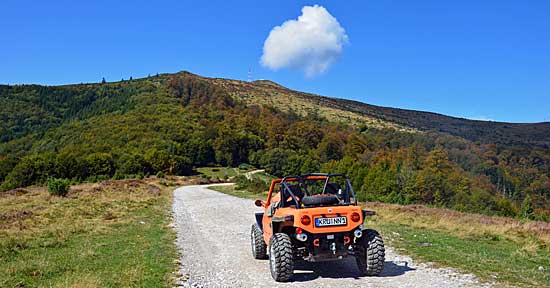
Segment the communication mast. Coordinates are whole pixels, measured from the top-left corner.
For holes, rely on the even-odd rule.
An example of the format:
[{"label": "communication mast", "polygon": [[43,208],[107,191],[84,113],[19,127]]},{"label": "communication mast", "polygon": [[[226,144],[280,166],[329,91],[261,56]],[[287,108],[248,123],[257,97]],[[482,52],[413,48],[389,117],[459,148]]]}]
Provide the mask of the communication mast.
[{"label": "communication mast", "polygon": [[248,82],[252,82],[252,74],[251,69],[249,66],[248,73]]}]

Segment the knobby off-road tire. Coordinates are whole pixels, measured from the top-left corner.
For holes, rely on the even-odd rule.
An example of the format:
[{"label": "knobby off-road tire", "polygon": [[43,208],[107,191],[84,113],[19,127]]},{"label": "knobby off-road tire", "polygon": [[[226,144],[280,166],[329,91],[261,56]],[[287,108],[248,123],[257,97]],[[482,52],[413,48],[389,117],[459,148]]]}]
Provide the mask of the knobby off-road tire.
[{"label": "knobby off-road tire", "polygon": [[267,246],[263,238],[263,237],[262,233],[257,224],[258,223],[254,223],[251,228],[251,242],[252,254],[255,259],[267,259]]},{"label": "knobby off-road tire", "polygon": [[287,234],[281,233],[277,233],[272,236],[270,240],[269,251],[270,266],[271,274],[274,280],[280,282],[284,282],[288,281],[292,277],[294,268],[293,257],[293,250],[292,243],[290,238]]},{"label": "knobby off-road tire", "polygon": [[362,238],[359,241],[359,252],[356,258],[357,265],[360,272],[365,275],[370,276],[375,276],[379,275],[382,271],[384,267],[385,259],[385,250],[383,241],[381,237],[377,231],[370,229],[364,229]]}]

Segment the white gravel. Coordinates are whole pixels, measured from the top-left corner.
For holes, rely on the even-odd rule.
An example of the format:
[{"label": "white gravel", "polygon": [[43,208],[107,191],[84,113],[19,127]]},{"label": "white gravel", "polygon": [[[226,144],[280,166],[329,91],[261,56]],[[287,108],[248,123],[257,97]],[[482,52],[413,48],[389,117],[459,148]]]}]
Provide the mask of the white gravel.
[{"label": "white gravel", "polygon": [[208,185],[186,186],[174,190],[174,198],[173,209],[178,248],[181,254],[181,267],[178,283],[180,287],[348,287],[485,287],[490,285],[479,283],[473,275],[459,273],[447,268],[431,268],[428,264],[416,263],[409,257],[395,253],[391,247],[386,248],[386,261],[383,273],[377,277],[361,277],[356,269],[354,259],[350,258],[339,261],[318,263],[305,263],[297,264],[293,281],[289,283],[278,283],[271,279],[267,260],[256,260],[251,256],[250,239],[250,226],[255,221],[254,212],[262,210],[253,204],[252,200],[238,198],[207,189]]}]

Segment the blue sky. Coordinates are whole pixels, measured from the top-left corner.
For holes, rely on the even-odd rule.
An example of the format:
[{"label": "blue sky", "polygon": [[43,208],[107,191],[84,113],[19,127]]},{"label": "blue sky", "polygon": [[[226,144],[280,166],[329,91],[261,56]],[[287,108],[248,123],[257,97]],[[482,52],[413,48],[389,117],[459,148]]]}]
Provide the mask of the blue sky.
[{"label": "blue sky", "polygon": [[[377,105],[429,111],[460,117],[516,122],[550,122],[550,1],[420,1],[261,1],[41,1],[3,0],[0,18],[0,83],[7,84],[35,83],[48,85],[100,81],[103,76],[109,81],[146,76],[150,74],[187,70],[201,75],[245,80],[250,66],[253,79],[269,79],[293,89],[330,96],[357,100]],[[322,5],[341,25],[350,40],[343,47],[338,60],[323,73],[312,77],[305,76],[303,71],[290,69],[271,70],[260,64],[264,42],[273,28],[301,15],[303,5]]]}]

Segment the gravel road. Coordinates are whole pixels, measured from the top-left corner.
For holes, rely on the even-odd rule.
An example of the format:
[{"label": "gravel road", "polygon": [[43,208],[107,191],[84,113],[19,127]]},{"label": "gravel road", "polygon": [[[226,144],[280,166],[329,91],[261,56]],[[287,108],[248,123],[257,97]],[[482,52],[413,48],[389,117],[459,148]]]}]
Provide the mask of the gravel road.
[{"label": "gravel road", "polygon": [[389,287],[483,287],[472,275],[460,274],[446,268],[433,268],[421,263],[415,263],[411,258],[397,254],[388,246],[386,250],[386,261],[383,273],[378,277],[360,277],[356,269],[355,262],[351,257],[340,261],[317,263],[301,263],[296,265],[293,281],[289,283],[276,283],[271,277],[267,260],[256,260],[252,258],[249,238],[250,227],[254,220],[254,212],[262,210],[253,204],[252,200],[238,198],[207,189],[208,185],[186,186],[174,190],[173,210],[174,216],[174,226],[177,232],[177,243],[181,256],[180,277],[177,284],[181,287]]}]

